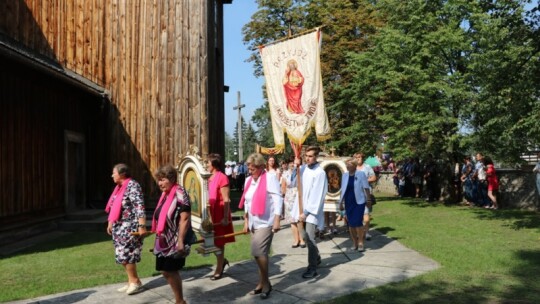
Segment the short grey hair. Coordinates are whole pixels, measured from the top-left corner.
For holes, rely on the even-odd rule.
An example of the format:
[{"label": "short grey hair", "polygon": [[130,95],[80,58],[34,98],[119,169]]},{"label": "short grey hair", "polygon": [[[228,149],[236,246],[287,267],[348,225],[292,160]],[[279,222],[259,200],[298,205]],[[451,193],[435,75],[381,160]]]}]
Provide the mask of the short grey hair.
[{"label": "short grey hair", "polygon": [[112,168],[115,169],[116,169],[119,175],[125,178],[130,178],[131,176],[131,172],[130,167],[123,163],[118,163]]},{"label": "short grey hair", "polygon": [[157,179],[166,178],[171,182],[174,183],[178,182],[177,181],[177,176],[178,172],[177,171],[173,166],[169,164],[170,165],[165,165],[161,167],[156,171],[155,175]]},{"label": "short grey hair", "polygon": [[263,169],[266,165],[266,161],[263,155],[259,153],[253,153],[246,159],[246,163],[251,164],[252,164],[256,167],[260,168],[263,167]]}]

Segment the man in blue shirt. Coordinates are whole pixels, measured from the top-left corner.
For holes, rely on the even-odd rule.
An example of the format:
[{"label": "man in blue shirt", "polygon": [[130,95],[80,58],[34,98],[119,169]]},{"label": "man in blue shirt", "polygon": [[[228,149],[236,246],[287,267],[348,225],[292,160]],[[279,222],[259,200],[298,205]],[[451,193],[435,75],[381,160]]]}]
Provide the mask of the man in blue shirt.
[{"label": "man in blue shirt", "polygon": [[247,169],[247,167],[243,161],[244,160],[240,160],[237,165],[238,166],[237,173],[237,187],[240,192],[243,192],[244,188],[245,181]]}]

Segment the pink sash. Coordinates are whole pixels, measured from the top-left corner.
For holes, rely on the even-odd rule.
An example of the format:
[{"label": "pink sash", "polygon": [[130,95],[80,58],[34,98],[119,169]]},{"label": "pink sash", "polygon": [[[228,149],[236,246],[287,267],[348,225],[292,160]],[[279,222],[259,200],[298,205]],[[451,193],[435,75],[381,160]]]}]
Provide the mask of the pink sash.
[{"label": "pink sash", "polygon": [[105,211],[107,214],[109,212],[108,221],[112,223],[117,222],[120,217],[123,197],[128,184],[131,178],[127,178],[129,179],[124,180],[121,186],[117,185],[113,191],[108,201]]},{"label": "pink sash", "polygon": [[[158,206],[156,207],[156,211],[162,205],[158,221],[156,226],[155,215],[154,215],[152,222],[152,231],[155,231],[157,235],[161,235],[165,228],[168,216],[169,218],[168,212],[171,206],[172,202],[176,196],[176,193],[179,185],[175,183],[168,193],[163,192],[159,200]],[[166,195],[167,197],[165,202],[162,201]]]},{"label": "pink sash", "polygon": [[[259,184],[256,190],[252,199],[251,208],[251,213],[254,215],[260,215],[264,214],[266,206],[267,187],[266,176],[266,172],[263,172],[260,177]],[[249,177],[247,181],[247,187],[245,188],[239,204],[239,208],[242,209],[244,206],[245,199],[245,195],[249,189],[251,185],[252,177]]]}]

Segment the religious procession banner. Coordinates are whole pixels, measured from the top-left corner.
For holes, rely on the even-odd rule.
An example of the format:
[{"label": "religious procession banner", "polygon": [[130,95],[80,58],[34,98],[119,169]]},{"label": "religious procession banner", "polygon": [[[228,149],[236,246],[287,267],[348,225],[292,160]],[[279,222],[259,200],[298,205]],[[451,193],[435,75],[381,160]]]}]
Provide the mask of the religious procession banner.
[{"label": "religious procession banner", "polygon": [[285,148],[284,133],[286,133],[290,141],[297,145],[301,145],[309,135],[313,126],[319,141],[327,139],[330,135],[330,129],[324,103],[322,82],[320,66],[320,50],[321,32],[318,28],[316,31],[282,42],[260,48],[260,53],[263,65],[275,144],[274,152],[280,153]]}]

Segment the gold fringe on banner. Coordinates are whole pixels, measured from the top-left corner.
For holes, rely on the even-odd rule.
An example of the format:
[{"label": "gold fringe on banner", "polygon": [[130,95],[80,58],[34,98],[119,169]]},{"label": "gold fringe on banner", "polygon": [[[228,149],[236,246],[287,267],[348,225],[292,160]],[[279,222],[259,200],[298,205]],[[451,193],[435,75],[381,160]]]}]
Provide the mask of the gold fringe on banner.
[{"label": "gold fringe on banner", "polygon": [[285,149],[285,145],[276,145],[275,147],[271,148],[263,147],[258,144],[256,144],[255,151],[262,154],[269,155],[281,154],[283,153]]}]

